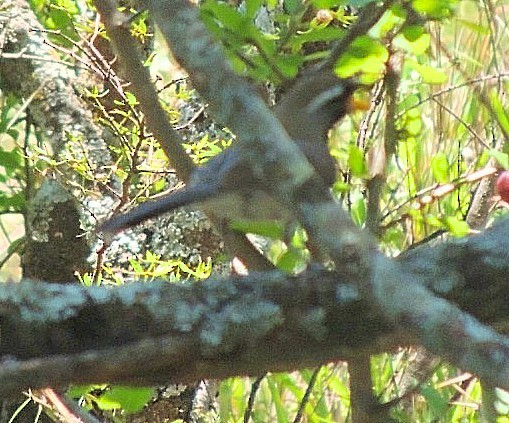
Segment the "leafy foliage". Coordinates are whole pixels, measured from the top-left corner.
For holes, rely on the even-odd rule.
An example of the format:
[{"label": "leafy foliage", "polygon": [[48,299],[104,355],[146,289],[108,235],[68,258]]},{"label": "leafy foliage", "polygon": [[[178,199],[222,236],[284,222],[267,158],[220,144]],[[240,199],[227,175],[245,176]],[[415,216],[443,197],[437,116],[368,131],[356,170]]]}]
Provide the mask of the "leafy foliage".
[{"label": "leafy foliage", "polygon": [[139,388],[120,386],[115,386],[109,387],[106,385],[87,385],[85,386],[74,386],[67,391],[67,396],[73,399],[79,399],[85,404],[84,408],[89,410],[95,407],[106,412],[109,411],[121,411],[125,414],[131,414],[140,411],[150,400],[155,395],[155,388]]},{"label": "leafy foliage", "polygon": [[20,132],[16,125],[19,118],[18,110],[19,106],[19,100],[12,96],[3,97],[0,112],[0,139],[2,142],[0,146],[0,182],[5,188],[0,193],[0,213],[15,212],[19,212],[23,211],[25,205],[24,198],[21,191],[24,185],[24,168],[25,164],[23,159],[22,146],[16,144],[16,140],[20,137]]},{"label": "leafy foliage", "polygon": [[50,30],[58,32],[69,39],[64,41],[61,37],[54,38],[68,47],[72,45],[72,40],[76,41],[79,39],[76,27],[76,19],[82,11],[78,1],[74,0],[30,0],[29,4],[36,13],[44,27]]}]

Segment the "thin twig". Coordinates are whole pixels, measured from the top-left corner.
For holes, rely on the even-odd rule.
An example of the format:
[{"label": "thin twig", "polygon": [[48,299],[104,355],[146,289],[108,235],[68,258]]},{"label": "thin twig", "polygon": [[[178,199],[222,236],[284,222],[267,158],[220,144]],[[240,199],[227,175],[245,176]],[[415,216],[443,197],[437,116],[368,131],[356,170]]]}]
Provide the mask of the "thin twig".
[{"label": "thin twig", "polygon": [[260,376],[253,382],[251,386],[251,390],[246,408],[244,415],[244,423],[248,423],[250,419],[253,408],[256,395],[264,378],[266,377],[267,373],[264,373],[264,374]]},{"label": "thin twig", "polygon": [[322,367],[318,367],[314,370],[309,382],[304,395],[302,399],[299,404],[299,408],[293,421],[293,423],[299,423],[302,419],[304,412],[306,406],[309,401],[310,396],[316,384],[317,378],[320,371]]},{"label": "thin twig", "polygon": [[346,52],[356,38],[366,34],[378,21],[389,7],[392,2],[390,1],[386,1],[380,7],[374,3],[363,8],[356,21],[350,27],[348,32],[336,45],[332,50],[330,56],[321,63],[320,67],[332,67],[341,55]]}]

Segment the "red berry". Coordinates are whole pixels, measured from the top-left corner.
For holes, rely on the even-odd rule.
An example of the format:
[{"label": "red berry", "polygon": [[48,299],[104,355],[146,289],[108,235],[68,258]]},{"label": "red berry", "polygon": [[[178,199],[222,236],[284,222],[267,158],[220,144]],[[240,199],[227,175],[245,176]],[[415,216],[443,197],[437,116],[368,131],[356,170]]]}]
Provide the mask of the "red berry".
[{"label": "red berry", "polygon": [[496,184],[497,191],[500,196],[502,200],[509,203],[509,171],[503,171],[498,177]]}]

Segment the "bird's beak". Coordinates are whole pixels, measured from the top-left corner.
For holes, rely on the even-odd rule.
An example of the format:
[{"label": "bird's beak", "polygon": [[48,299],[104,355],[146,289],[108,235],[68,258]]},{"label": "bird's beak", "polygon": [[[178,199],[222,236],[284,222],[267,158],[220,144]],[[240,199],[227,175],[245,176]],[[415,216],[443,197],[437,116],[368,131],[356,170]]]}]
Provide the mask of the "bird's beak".
[{"label": "bird's beak", "polygon": [[365,111],[369,110],[371,106],[371,102],[367,94],[363,93],[356,93],[349,98],[348,103],[348,113],[353,113],[357,111]]}]

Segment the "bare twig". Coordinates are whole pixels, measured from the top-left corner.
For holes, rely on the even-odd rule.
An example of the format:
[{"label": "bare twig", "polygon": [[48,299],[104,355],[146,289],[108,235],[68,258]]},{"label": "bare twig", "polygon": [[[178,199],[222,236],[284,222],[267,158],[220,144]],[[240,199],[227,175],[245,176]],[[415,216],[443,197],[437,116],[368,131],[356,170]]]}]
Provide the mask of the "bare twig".
[{"label": "bare twig", "polygon": [[261,383],[266,376],[266,372],[264,374],[256,378],[256,380],[252,383],[251,388],[251,390],[246,408],[244,415],[244,423],[248,423],[250,419],[254,404],[256,395],[260,387]]},{"label": "bare twig", "polygon": [[314,369],[314,370],[303,397],[300,402],[298,410],[292,423],[300,423],[304,414],[305,408],[309,401],[309,399],[314,388],[319,374],[322,367],[318,367]]}]

